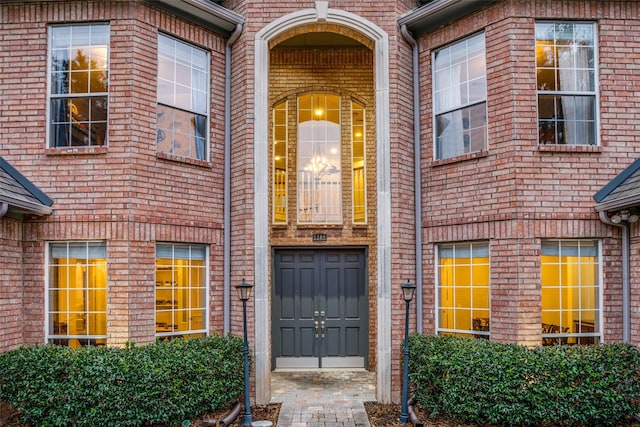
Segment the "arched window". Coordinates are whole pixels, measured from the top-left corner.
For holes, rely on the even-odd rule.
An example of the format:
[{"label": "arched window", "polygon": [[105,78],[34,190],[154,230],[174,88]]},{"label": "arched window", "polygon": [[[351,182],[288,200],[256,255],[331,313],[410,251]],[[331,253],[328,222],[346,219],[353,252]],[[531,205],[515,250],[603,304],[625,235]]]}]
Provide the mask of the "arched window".
[{"label": "arched window", "polygon": [[273,112],[273,154],[272,156],[273,166],[273,223],[287,223],[287,162],[288,146],[287,127],[288,123],[287,116],[287,107],[288,103],[284,101],[275,106]]},{"label": "arched window", "polygon": [[366,161],[365,150],[366,144],[365,111],[364,107],[357,103],[352,101],[351,106],[351,112],[352,144],[351,148],[352,162],[352,192],[353,190],[352,203],[353,223],[358,224],[362,224],[367,222],[366,210],[367,206],[366,201]]},{"label": "arched window", "polygon": [[297,199],[298,223],[319,224],[342,223],[342,181],[341,148],[340,96],[328,94],[309,94],[298,97],[298,130],[297,153]]}]

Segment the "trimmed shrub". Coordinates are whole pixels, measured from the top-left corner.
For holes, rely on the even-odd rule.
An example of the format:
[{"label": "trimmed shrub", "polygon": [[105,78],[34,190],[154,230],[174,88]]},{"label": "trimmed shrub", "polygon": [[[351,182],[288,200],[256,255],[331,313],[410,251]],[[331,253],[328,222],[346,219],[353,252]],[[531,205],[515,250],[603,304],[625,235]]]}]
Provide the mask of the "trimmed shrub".
[{"label": "trimmed shrub", "polygon": [[432,336],[413,334],[410,339],[410,377],[414,396],[422,407],[433,417],[444,415],[475,424],[522,425],[618,425],[640,411],[640,352],[632,346],[620,344],[610,344],[595,346],[555,346],[530,349],[516,345],[494,343],[484,340],[447,336]]},{"label": "trimmed shrub", "polygon": [[26,346],[0,355],[0,400],[8,403],[23,412],[22,421],[33,426],[137,426],[155,424],[172,424],[222,408],[237,400],[243,391],[243,341],[239,337],[213,337],[171,340],[143,346],[129,345],[125,348],[86,347],[75,349],[50,345]]}]

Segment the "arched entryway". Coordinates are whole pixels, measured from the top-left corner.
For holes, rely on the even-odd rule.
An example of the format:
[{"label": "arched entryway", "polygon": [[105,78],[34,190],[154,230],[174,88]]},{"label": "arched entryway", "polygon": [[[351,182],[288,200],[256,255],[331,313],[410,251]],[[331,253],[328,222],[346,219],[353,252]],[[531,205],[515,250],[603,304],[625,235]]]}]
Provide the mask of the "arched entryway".
[{"label": "arched entryway", "polygon": [[270,163],[263,161],[270,156],[271,131],[269,118],[272,112],[269,96],[269,61],[270,49],[279,38],[297,28],[313,25],[334,25],[348,30],[372,43],[374,76],[376,173],[375,182],[375,209],[378,218],[375,243],[376,255],[376,295],[375,306],[377,323],[375,327],[377,390],[377,400],[388,403],[391,399],[391,302],[390,298],[391,278],[391,228],[389,120],[389,86],[388,43],[387,34],[374,24],[352,13],[328,8],[328,1],[316,1],[314,9],[306,9],[286,15],[267,25],[255,35],[255,71],[254,188],[255,225],[254,236],[255,276],[255,349],[256,403],[264,403],[270,400],[271,352],[270,336],[272,327],[270,298],[271,294],[270,281],[271,243],[269,239],[270,219],[269,187],[270,179]]}]

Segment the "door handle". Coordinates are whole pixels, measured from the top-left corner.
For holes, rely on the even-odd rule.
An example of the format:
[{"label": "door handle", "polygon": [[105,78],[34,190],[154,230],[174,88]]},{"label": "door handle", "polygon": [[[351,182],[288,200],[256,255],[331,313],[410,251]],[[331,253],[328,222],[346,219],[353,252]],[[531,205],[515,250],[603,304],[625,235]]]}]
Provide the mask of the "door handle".
[{"label": "door handle", "polygon": [[321,335],[323,339],[325,336],[325,321],[323,320],[320,322],[321,326]]},{"label": "door handle", "polygon": [[314,330],[315,338],[318,338],[318,331],[319,327],[319,323],[316,319],[316,321],[314,321]]}]

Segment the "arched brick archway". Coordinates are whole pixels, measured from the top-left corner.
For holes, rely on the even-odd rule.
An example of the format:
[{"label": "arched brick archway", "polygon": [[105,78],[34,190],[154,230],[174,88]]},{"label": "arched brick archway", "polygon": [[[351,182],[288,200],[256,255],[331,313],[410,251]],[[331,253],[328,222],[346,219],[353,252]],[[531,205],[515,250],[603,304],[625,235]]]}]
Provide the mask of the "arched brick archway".
[{"label": "arched brick archway", "polygon": [[391,402],[391,208],[390,185],[390,132],[389,109],[389,47],[387,33],[371,22],[353,13],[329,8],[327,1],[316,1],[315,8],[297,11],[281,17],[266,26],[255,35],[255,80],[254,111],[255,117],[254,140],[254,201],[255,223],[254,227],[255,315],[255,347],[256,403],[267,403],[271,398],[270,384],[271,370],[270,343],[271,317],[269,301],[269,267],[270,251],[268,235],[269,225],[269,166],[263,159],[269,157],[269,54],[272,43],[284,34],[298,27],[320,24],[337,25],[358,33],[373,44],[375,75],[377,175],[376,179],[378,227],[377,232],[377,323],[376,327],[377,385],[377,401]]}]

